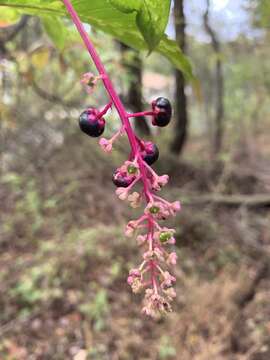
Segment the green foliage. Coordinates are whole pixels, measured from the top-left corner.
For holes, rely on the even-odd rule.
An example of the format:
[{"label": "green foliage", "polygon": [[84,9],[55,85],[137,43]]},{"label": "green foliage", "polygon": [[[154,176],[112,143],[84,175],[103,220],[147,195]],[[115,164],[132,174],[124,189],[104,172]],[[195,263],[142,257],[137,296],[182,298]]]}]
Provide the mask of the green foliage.
[{"label": "green foliage", "polygon": [[63,293],[57,282],[57,278],[55,278],[55,268],[51,262],[47,262],[42,264],[37,265],[31,268],[24,274],[22,276],[16,286],[11,290],[11,294],[16,297],[18,301],[22,301],[26,306],[31,306],[36,304],[37,302],[50,300],[54,298],[61,298],[63,295]]},{"label": "green foliage", "polygon": [[255,9],[254,13],[255,17],[255,22],[257,26],[269,28],[270,18],[270,5],[269,0],[253,0],[253,6]]},{"label": "green foliage", "polygon": [[47,33],[58,49],[63,50],[68,38],[68,34],[67,30],[62,21],[60,21],[58,17],[52,16],[43,16],[42,18],[42,22],[45,29]]},{"label": "green foliage", "polygon": [[20,13],[17,11],[11,8],[2,8],[0,14],[0,28],[2,27],[9,26],[15,22],[20,18]]},{"label": "green foliage", "polygon": [[97,292],[96,293],[94,299],[90,302],[82,303],[79,307],[80,312],[90,319],[94,321],[94,327],[96,331],[99,331],[103,329],[105,324],[104,322],[104,318],[106,314],[107,314],[109,310],[109,306],[107,297],[107,293],[105,289],[102,289],[96,290],[94,286],[93,285],[93,290]]},{"label": "green foliage", "polygon": [[[42,204],[39,192],[37,188],[37,185],[34,179],[32,179],[26,182],[25,181],[24,177],[20,175],[13,172],[8,172],[2,176],[1,183],[7,185],[13,192],[16,197],[14,212],[13,216],[7,218],[4,224],[5,231],[11,230],[16,223],[20,223],[26,221],[29,225],[31,230],[31,235],[34,235],[37,230],[39,230],[43,223],[42,212],[43,204]],[[23,187],[24,191],[21,191]]]},{"label": "green foliage", "polygon": [[136,11],[136,23],[149,47],[150,51],[151,51],[158,45],[165,30],[168,20],[170,9],[170,0],[163,0],[159,1],[155,0],[135,0],[127,2],[126,0],[110,0],[111,4],[124,13],[128,14]]},{"label": "green foliage", "polygon": [[[192,78],[192,70],[191,65],[178,46],[175,41],[168,39],[164,32],[168,20],[169,10],[169,1],[144,1],[141,9],[134,0],[128,7],[123,5],[124,1],[114,0],[113,4],[105,0],[80,0],[74,2],[74,6],[83,21],[111,35],[120,41],[138,50],[156,50],[170,60],[174,66],[181,70],[187,77]],[[0,0],[0,7],[5,6],[12,6],[14,11],[42,16],[46,15],[55,18],[55,16],[67,16],[63,3],[60,1],[48,0],[45,7],[39,0],[8,0]],[[59,30],[59,34],[54,30],[52,20],[50,24],[46,23],[46,29],[49,30],[49,34],[58,45],[62,46],[63,42],[63,31]]]},{"label": "green foliage", "polygon": [[160,359],[164,359],[175,358],[176,354],[176,350],[175,349],[171,344],[170,339],[169,337],[164,335],[161,339],[160,341],[159,352],[159,357]]}]

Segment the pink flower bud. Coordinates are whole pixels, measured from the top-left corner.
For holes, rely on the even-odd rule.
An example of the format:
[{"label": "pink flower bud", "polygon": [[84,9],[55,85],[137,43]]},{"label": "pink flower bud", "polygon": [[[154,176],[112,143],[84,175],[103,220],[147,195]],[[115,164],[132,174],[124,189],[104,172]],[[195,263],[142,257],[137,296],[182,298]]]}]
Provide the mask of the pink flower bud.
[{"label": "pink flower bud", "polygon": [[140,277],[141,275],[141,274],[140,270],[135,268],[136,269],[132,269],[129,271],[129,275],[131,276]]},{"label": "pink flower bud", "polygon": [[154,254],[154,252],[152,251],[148,251],[144,253],[143,256],[144,260],[151,260],[153,258]]},{"label": "pink flower bud", "polygon": [[138,245],[140,246],[141,245],[146,241],[147,237],[146,235],[138,235],[136,240],[137,240]]},{"label": "pink flower bud", "polygon": [[154,249],[154,253],[158,260],[160,261],[164,261],[164,258],[163,253],[159,248],[155,247]]},{"label": "pink flower bud", "polygon": [[102,149],[107,153],[111,153],[112,149],[112,145],[111,141],[104,138],[101,138],[99,141],[99,143]]},{"label": "pink flower bud", "polygon": [[128,195],[128,190],[126,188],[120,187],[118,188],[117,188],[115,192],[117,196],[118,196],[120,200],[126,200]]},{"label": "pink flower bud", "polygon": [[168,175],[161,175],[163,176],[159,176],[157,179],[157,181],[160,186],[164,186],[168,183],[169,177]]},{"label": "pink flower bud", "polygon": [[176,253],[175,252],[171,252],[168,257],[166,262],[167,262],[168,265],[176,265],[178,257]]},{"label": "pink flower bud", "polygon": [[128,237],[132,237],[137,226],[135,222],[134,221],[130,221],[127,225],[125,231],[125,235]]},{"label": "pink flower bud", "polygon": [[164,280],[161,284],[162,287],[168,287],[172,286],[172,283],[176,281],[175,277],[174,277],[167,271],[166,270],[163,274],[162,273]]},{"label": "pink flower bud", "polygon": [[136,208],[140,206],[141,198],[140,194],[138,192],[134,192],[128,196],[128,200],[130,203],[131,207]]},{"label": "pink flower bud", "polygon": [[171,204],[174,211],[176,211],[176,212],[181,210],[181,205],[179,201],[176,201]]},{"label": "pink flower bud", "polygon": [[83,75],[81,80],[81,84],[85,85],[86,89],[86,91],[90,94],[92,93],[95,87],[98,80],[102,78],[102,75],[95,76],[93,73],[89,72],[84,74]]},{"label": "pink flower bud", "polygon": [[127,281],[128,284],[131,285],[132,285],[134,278],[132,276],[128,276]]}]

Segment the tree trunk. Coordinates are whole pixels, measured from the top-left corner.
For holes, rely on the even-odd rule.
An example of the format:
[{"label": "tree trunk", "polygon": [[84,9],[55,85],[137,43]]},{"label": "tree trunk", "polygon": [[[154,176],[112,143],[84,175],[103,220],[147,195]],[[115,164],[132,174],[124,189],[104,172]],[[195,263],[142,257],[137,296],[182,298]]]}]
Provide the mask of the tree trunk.
[{"label": "tree trunk", "polygon": [[[123,64],[126,68],[127,72],[130,76],[129,84],[125,102],[130,109],[134,112],[138,112],[143,111],[142,86],[142,61],[139,52],[120,42],[120,48],[123,55],[122,60]],[[150,135],[150,129],[144,117],[137,117],[135,124],[136,129],[143,135]],[[128,52],[132,56],[126,56]]]},{"label": "tree trunk", "polygon": [[[179,70],[175,70],[175,117],[176,121],[175,126],[174,137],[171,144],[171,152],[177,155],[181,153],[187,137],[188,118],[187,109],[187,100],[185,92],[185,80],[183,74]],[[174,0],[174,18],[175,26],[176,40],[182,51],[185,52],[186,47],[185,30],[184,2],[185,0]]]},{"label": "tree trunk", "polygon": [[223,75],[222,62],[220,57],[221,51],[221,47],[217,37],[214,31],[211,27],[209,23],[209,18],[210,0],[206,0],[206,4],[207,6],[206,10],[204,14],[204,26],[206,31],[210,37],[212,46],[216,56],[216,101],[215,122],[215,126],[213,144],[213,152],[216,156],[221,151],[223,139],[224,127],[223,121],[224,115],[224,106],[223,102],[224,92],[224,80]]}]

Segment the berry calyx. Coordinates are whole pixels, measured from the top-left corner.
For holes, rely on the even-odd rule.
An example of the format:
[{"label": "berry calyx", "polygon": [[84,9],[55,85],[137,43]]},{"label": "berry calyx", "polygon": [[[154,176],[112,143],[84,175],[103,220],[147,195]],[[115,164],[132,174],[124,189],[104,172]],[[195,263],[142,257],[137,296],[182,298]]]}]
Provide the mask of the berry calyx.
[{"label": "berry calyx", "polygon": [[144,148],[141,153],[143,159],[148,165],[152,165],[154,162],[158,160],[159,156],[159,150],[156,144],[155,144],[151,142],[145,142],[144,144]]},{"label": "berry calyx", "polygon": [[99,116],[99,110],[98,110],[94,108],[88,108],[88,109],[81,113],[81,114],[79,118],[79,125],[81,130],[89,136],[94,137],[98,137],[104,132],[105,126],[105,122],[104,118],[100,117]]},{"label": "berry calyx", "polygon": [[135,176],[130,174],[124,173],[118,170],[116,170],[113,174],[112,179],[113,183],[118,187],[122,187],[126,188],[127,187],[134,181],[135,177]]},{"label": "berry calyx", "polygon": [[168,125],[171,119],[172,113],[172,108],[169,100],[163,97],[158,98],[152,102],[152,108],[154,113],[155,113],[152,120],[152,124],[161,127]]}]

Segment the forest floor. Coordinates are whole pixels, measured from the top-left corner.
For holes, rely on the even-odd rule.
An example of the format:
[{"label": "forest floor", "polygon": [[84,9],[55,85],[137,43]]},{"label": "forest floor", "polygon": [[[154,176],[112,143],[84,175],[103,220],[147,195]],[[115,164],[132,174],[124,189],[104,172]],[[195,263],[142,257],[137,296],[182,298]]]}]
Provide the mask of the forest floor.
[{"label": "forest floor", "polygon": [[180,200],[184,195],[187,204],[173,223],[177,230],[176,250],[180,260],[176,269],[177,283],[177,298],[173,311],[168,317],[157,320],[146,319],[140,312],[140,296],[132,295],[126,281],[128,269],[138,263],[140,254],[134,241],[124,238],[123,229],[127,219],[134,217],[134,211],[128,210],[126,205],[116,200],[108,174],[116,160],[97,159],[93,162],[86,150],[78,152],[70,158],[70,154],[58,149],[50,159],[38,164],[38,170],[30,166],[22,172],[20,164],[1,178],[0,200],[3,207],[0,247],[0,359],[7,360],[84,360],[88,359],[109,360],[159,360],[166,359],[189,360],[270,360],[270,273],[269,269],[270,241],[270,207],[225,206],[208,202],[204,204],[188,204],[188,193],[197,196],[201,194],[220,193],[227,195],[242,194],[249,196],[253,194],[266,194],[270,183],[263,158],[246,161],[242,168],[237,161],[219,169],[196,166],[174,160],[159,162],[158,171],[168,171],[172,178],[170,188],[166,193],[169,199],[179,193]]}]

